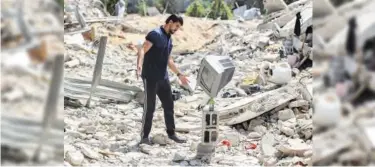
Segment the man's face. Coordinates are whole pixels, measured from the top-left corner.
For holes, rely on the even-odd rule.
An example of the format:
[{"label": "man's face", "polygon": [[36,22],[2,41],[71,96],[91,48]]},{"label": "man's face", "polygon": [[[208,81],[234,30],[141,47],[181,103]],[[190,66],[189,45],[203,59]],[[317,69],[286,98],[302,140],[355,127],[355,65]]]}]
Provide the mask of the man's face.
[{"label": "man's face", "polygon": [[181,26],[182,25],[178,22],[173,23],[171,20],[169,23],[169,32],[170,34],[174,34]]}]

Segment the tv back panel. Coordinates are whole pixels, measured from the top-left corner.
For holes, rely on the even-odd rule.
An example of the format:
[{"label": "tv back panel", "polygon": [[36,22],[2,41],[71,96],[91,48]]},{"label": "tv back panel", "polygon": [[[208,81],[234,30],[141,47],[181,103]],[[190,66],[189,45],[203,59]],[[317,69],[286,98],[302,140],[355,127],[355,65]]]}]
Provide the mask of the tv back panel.
[{"label": "tv back panel", "polygon": [[210,55],[212,56],[207,56],[202,60],[198,74],[197,81],[198,83],[202,88],[210,97],[216,97],[221,89],[226,85],[229,83],[233,76],[235,69],[234,65],[229,56],[216,56]]}]

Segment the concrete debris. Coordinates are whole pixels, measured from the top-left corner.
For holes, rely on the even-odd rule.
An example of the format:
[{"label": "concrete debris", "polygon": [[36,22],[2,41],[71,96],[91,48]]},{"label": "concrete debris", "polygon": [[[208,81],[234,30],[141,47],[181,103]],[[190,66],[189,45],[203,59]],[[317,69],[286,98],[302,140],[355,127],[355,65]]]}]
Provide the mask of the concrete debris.
[{"label": "concrete debris", "polygon": [[290,109],[287,109],[279,111],[278,116],[279,119],[283,121],[290,120],[288,119],[295,118],[295,116],[293,110]]},{"label": "concrete debris", "polygon": [[187,155],[185,154],[187,153],[181,152],[177,152],[174,154],[173,161],[181,161],[185,160]]},{"label": "concrete debris", "polygon": [[261,138],[261,134],[257,132],[253,132],[249,133],[248,137],[251,139],[256,139]]},{"label": "concrete debris", "polygon": [[223,134],[222,137],[218,137],[223,139],[225,140],[228,140],[230,142],[231,146],[236,147],[240,144],[240,136],[236,133],[230,133],[226,134]]},{"label": "concrete debris", "polygon": [[160,15],[160,14],[159,10],[155,7],[150,7],[148,8],[147,9],[147,13],[149,16],[153,16]]},{"label": "concrete debris", "polygon": [[250,9],[245,11],[243,17],[245,20],[252,20],[258,18],[262,17],[261,16],[261,13],[259,8],[252,8]]},{"label": "concrete debris", "polygon": [[264,93],[254,97],[243,99],[231,105],[226,107],[219,110],[221,112],[220,119],[227,124],[231,125],[243,122],[254,118],[260,115],[270,111],[286,104],[290,101],[296,98],[298,95],[296,91],[297,87],[289,86],[284,87]]},{"label": "concrete debris", "polygon": [[[157,99],[150,138],[153,146],[139,144],[144,100],[143,83],[136,78],[136,53],[141,47],[145,36],[164,16],[152,6],[146,9],[148,16],[144,17],[134,14],[125,14],[118,24],[110,24],[118,18],[109,17],[101,12],[95,13],[88,2],[78,1],[78,5],[82,12],[88,30],[77,31],[78,22],[73,16],[70,23],[65,22],[65,29],[73,33],[66,33],[65,48],[66,54],[64,85],[65,123],[65,144],[79,148],[83,157],[81,165],[117,165],[121,164],[142,165],[204,166],[208,162],[212,165],[224,165],[253,166],[266,165],[273,166],[281,164],[289,165],[300,161],[305,163],[305,159],[291,160],[296,152],[311,158],[307,152],[311,150],[302,150],[295,142],[283,143],[291,139],[301,139],[306,145],[311,146],[312,118],[311,103],[303,92],[305,85],[310,85],[310,80],[301,78],[309,74],[309,68],[294,68],[290,65],[280,70],[279,64],[288,64],[288,55],[296,54],[294,65],[299,63],[299,54],[293,51],[293,39],[289,39],[291,48],[284,47],[282,38],[275,36],[274,23],[278,24],[281,33],[288,37],[294,33],[286,30],[295,18],[295,13],[307,7],[308,2],[302,1],[287,7],[284,2],[267,2],[265,9],[271,9],[267,16],[260,14],[260,9],[243,6],[236,9],[234,13],[238,19],[243,21],[231,20],[223,21],[188,17],[184,16],[184,29],[180,31],[178,36],[174,36],[172,56],[179,70],[188,76],[190,81],[189,85],[181,85],[178,79],[172,72],[168,72],[173,94],[176,128],[177,136],[186,136],[187,143],[181,144],[175,143],[166,136],[162,103]],[[220,63],[231,59],[233,66],[223,66],[226,75],[235,69],[232,79],[227,81],[220,81],[212,83],[226,82],[226,86],[215,93],[215,111],[219,112],[219,133],[216,148],[199,144],[202,125],[202,110],[208,103],[207,89],[197,82],[201,60],[223,54],[227,55]],[[98,39],[102,36],[108,36],[99,82],[92,94],[93,107],[82,107],[89,97],[93,81],[92,76],[96,61],[99,44]],[[190,154],[197,152],[210,152],[214,150],[216,156],[199,159],[190,159]],[[269,24],[260,31],[256,26],[261,22],[259,18],[264,19],[262,25]],[[285,156],[278,156],[281,151],[286,152]],[[278,150],[279,145],[286,146]],[[229,147],[223,143],[231,143]],[[135,4],[129,1],[130,6]],[[125,37],[120,39],[119,34]],[[106,154],[101,150],[107,150]],[[272,81],[276,76],[276,81]],[[246,147],[251,143],[251,147]]]},{"label": "concrete debris", "polygon": [[283,0],[267,0],[265,1],[264,2],[264,6],[268,13],[269,11],[269,13],[276,12],[282,10],[289,8],[288,7]]},{"label": "concrete debris", "polygon": [[305,100],[297,100],[299,101],[294,101],[290,103],[289,102],[289,106],[288,104],[289,108],[296,108],[306,106],[310,105],[309,104],[309,102]]},{"label": "concrete debris", "polygon": [[274,157],[277,152],[276,147],[275,149],[274,145],[276,142],[273,134],[269,133],[268,133],[264,135],[261,140],[261,144],[262,154],[267,157]]},{"label": "concrete debris", "polygon": [[310,146],[305,143],[300,139],[289,139],[288,142],[277,147],[278,150],[287,155],[294,155],[301,156],[303,157],[305,152],[312,149]]},{"label": "concrete debris", "polygon": [[277,163],[277,158],[273,157],[270,158],[265,160],[263,165],[266,166],[275,166]]},{"label": "concrete debris", "polygon": [[[319,144],[314,145],[313,150],[314,154],[313,159],[313,163],[316,164],[324,164],[332,161],[336,156],[336,154],[345,149],[347,149],[352,146],[353,140],[348,133],[341,133],[344,132],[348,132],[348,126],[343,126],[334,129],[330,129],[329,131],[321,133],[322,134],[314,134],[313,141],[315,143],[319,142]],[[353,130],[355,129],[350,129]]]},{"label": "concrete debris", "polygon": [[89,158],[97,160],[100,158],[100,154],[97,152],[96,152],[88,147],[86,146],[84,147],[82,147],[81,150],[84,155]]},{"label": "concrete debris", "polygon": [[152,155],[153,156],[157,156],[161,154],[161,150],[154,149],[153,147],[148,145],[142,144],[138,147],[140,147],[140,151],[146,154]]},{"label": "concrete debris", "polygon": [[361,165],[366,165],[367,163],[367,158],[368,160],[367,154],[362,151],[358,149],[354,149],[339,156],[338,161],[343,164],[348,163],[353,163]]},{"label": "concrete debris", "polygon": [[294,129],[290,128],[286,126],[282,126],[280,130],[281,132],[288,136],[293,136],[295,133]]},{"label": "concrete debris", "polygon": [[[253,130],[258,133],[262,135],[266,133],[267,132],[267,128],[265,126],[259,125],[257,126],[255,126]],[[252,120],[251,122],[253,122]],[[250,125],[249,127],[251,127]]]},{"label": "concrete debris", "polygon": [[84,157],[82,153],[78,151],[74,151],[76,152],[67,152],[65,156],[67,161],[72,165],[75,166],[81,166],[84,159]]},{"label": "concrete debris", "polygon": [[76,67],[80,65],[80,61],[77,59],[73,60],[70,61],[66,62],[65,61],[65,66],[69,68],[72,68]]},{"label": "concrete debris", "polygon": [[270,41],[270,38],[268,37],[263,37],[259,38],[258,48],[259,46],[262,50],[265,46],[268,46]]},{"label": "concrete debris", "polygon": [[167,140],[168,140],[167,136],[166,136],[162,134],[157,134],[151,137],[153,138],[151,139],[152,143],[158,144],[161,145],[165,145],[167,144]]}]

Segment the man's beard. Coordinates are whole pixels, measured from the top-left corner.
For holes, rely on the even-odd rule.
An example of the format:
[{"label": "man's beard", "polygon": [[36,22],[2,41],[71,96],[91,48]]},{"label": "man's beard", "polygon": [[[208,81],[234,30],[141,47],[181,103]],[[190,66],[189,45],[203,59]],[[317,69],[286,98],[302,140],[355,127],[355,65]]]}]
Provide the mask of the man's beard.
[{"label": "man's beard", "polygon": [[171,35],[175,33],[175,31],[171,30],[169,30],[169,34],[171,34]]}]

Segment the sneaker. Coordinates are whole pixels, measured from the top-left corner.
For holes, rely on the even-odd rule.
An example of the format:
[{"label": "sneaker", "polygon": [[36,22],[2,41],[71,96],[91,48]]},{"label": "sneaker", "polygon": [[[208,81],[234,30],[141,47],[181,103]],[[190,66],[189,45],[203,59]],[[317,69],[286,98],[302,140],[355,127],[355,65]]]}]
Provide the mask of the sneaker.
[{"label": "sneaker", "polygon": [[186,143],[186,140],[178,138],[176,135],[171,135],[173,136],[168,136],[169,138],[170,139],[176,142],[177,143]]},{"label": "sneaker", "polygon": [[141,144],[143,144],[152,145],[151,140],[150,142],[149,138],[143,138],[140,143]]}]

